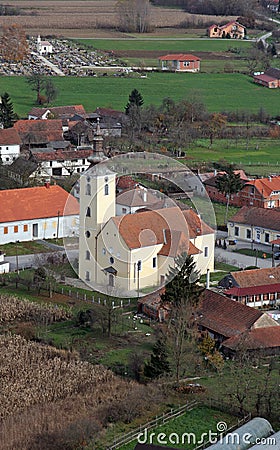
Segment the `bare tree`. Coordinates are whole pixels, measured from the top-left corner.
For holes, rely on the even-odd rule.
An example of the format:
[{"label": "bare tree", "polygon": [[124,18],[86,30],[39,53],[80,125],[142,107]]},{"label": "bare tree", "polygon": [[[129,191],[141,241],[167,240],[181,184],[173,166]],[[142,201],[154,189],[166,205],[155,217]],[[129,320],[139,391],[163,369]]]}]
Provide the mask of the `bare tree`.
[{"label": "bare tree", "polygon": [[144,33],[149,31],[151,26],[150,22],[151,16],[150,8],[150,4],[149,0],[118,0],[116,4],[116,11],[118,19],[119,27],[121,31],[129,32],[133,32]]},{"label": "bare tree", "polygon": [[4,60],[11,62],[18,62],[23,60],[27,55],[29,50],[27,41],[25,33],[23,29],[20,25],[16,24],[4,26],[3,25],[2,36],[0,43],[0,52]]}]

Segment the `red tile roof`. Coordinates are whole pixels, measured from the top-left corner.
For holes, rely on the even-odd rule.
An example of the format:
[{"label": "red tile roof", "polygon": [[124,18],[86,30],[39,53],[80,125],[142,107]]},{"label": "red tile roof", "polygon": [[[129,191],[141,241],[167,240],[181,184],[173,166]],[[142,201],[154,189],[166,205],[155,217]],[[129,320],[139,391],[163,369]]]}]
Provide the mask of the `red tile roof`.
[{"label": "red tile roof", "polygon": [[269,293],[273,293],[280,292],[280,283],[274,283],[276,284],[271,284],[258,286],[244,287],[243,288],[235,287],[228,289],[224,291],[225,294],[230,296],[239,297],[248,295],[248,296],[264,294]]},{"label": "red tile roof", "polygon": [[275,267],[271,268],[255,269],[247,270],[232,272],[230,274],[234,279],[240,288],[245,288],[258,286],[262,286],[274,284],[280,284],[280,267]]},{"label": "red tile roof", "polygon": [[170,54],[166,55],[159,57],[159,60],[166,61],[200,61],[200,58],[191,54]]},{"label": "red tile roof", "polygon": [[244,305],[238,302],[229,299],[222,295],[210,290],[205,290],[198,308],[197,314],[198,312],[197,322],[198,324],[223,336],[230,337],[241,333],[251,328],[255,323],[263,314],[262,312],[253,308]]},{"label": "red tile roof", "polygon": [[[166,243],[169,236],[172,240],[176,237],[176,242],[181,243],[183,238],[187,242],[198,235],[213,233],[213,230],[201,220],[193,210],[187,210],[181,211],[179,207],[170,207],[156,210],[141,212],[134,214],[128,214],[124,216],[113,217],[112,219],[119,230],[120,234],[130,249],[134,249],[147,246]],[[183,233],[184,238],[175,234],[174,231]],[[193,247],[188,251],[196,251]],[[171,246],[174,245],[175,241],[172,241]]]},{"label": "red tile roof", "polygon": [[77,159],[84,159],[89,157],[93,152],[91,149],[86,149],[84,150],[70,150],[72,151],[64,150],[52,151],[48,152],[42,151],[44,152],[37,152],[33,155],[37,161],[54,161],[61,160],[61,161]]},{"label": "red tile roof", "polygon": [[238,336],[233,336],[223,342],[223,346],[230,349],[235,350],[240,346],[249,350],[271,348],[280,347],[280,326],[276,326],[272,327],[266,327],[256,328],[249,331]]},{"label": "red tile roof", "polygon": [[16,129],[12,128],[9,128],[5,129],[0,129],[0,145],[19,145],[22,143],[19,135]]},{"label": "red tile roof", "polygon": [[116,187],[123,190],[130,189],[132,189],[136,187],[137,183],[132,177],[127,175],[128,176],[123,176],[118,178],[117,180]]},{"label": "red tile roof", "polygon": [[264,178],[252,180],[247,182],[246,185],[253,186],[255,187],[260,194],[264,197],[270,197],[273,191],[280,191],[280,176],[275,176],[277,177]]},{"label": "red tile roof", "polygon": [[60,215],[75,215],[79,214],[79,205],[76,199],[66,191],[59,186],[54,185],[47,187],[37,187],[6,190],[0,190],[1,218],[1,223],[12,222],[42,218],[57,217],[59,211]]},{"label": "red tile roof", "polygon": [[61,131],[61,137],[62,135],[62,120],[60,119],[53,119],[51,120],[19,120],[14,124],[14,128],[19,132],[17,133],[39,132],[46,132]]},{"label": "red tile roof", "polygon": [[255,75],[253,76],[254,80],[260,80],[266,82],[273,82],[277,81],[277,78],[275,77],[270,76],[265,74],[261,74],[259,75]]},{"label": "red tile roof", "polygon": [[235,215],[229,218],[229,223],[230,222],[248,225],[248,227],[255,226],[276,231],[280,231],[280,209],[276,208],[268,209],[264,208],[252,207],[243,206]]}]

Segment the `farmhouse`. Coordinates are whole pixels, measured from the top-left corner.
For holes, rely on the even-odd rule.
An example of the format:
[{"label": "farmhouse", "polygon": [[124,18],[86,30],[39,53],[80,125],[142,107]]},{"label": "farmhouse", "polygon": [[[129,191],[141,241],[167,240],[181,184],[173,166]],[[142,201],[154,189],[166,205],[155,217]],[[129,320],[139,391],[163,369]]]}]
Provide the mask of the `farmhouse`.
[{"label": "farmhouse", "polygon": [[45,239],[57,237],[69,237],[77,234],[78,230],[78,225],[79,205],[76,199],[59,186],[51,186],[47,183],[45,186],[39,187],[5,190],[0,191],[1,217],[0,230],[1,244],[18,241],[28,241],[36,239]]},{"label": "farmhouse", "polygon": [[18,157],[20,153],[21,139],[17,131],[13,128],[8,128],[6,129],[0,129],[0,159],[2,160],[2,164],[10,164]]},{"label": "farmhouse", "polygon": [[239,349],[245,349],[249,352],[262,350],[265,355],[278,355],[280,352],[280,326],[272,326],[267,328],[259,328],[253,329],[248,332],[245,332],[240,335],[234,336],[228,339],[223,342],[222,346],[224,353],[231,354],[235,353]]},{"label": "farmhouse", "polygon": [[214,24],[212,25],[208,28],[208,35],[211,39],[212,38],[245,39],[244,38],[246,34],[246,27],[236,21],[232,21],[222,26]]},{"label": "farmhouse", "polygon": [[176,72],[200,72],[200,58],[190,54],[169,54],[164,56],[159,57],[159,61],[161,65],[162,70],[173,70]]},{"label": "farmhouse", "polygon": [[87,159],[92,153],[92,147],[88,147],[83,149],[58,150],[52,151],[45,149],[36,151],[34,149],[32,152],[33,157],[32,159],[37,165],[37,170],[31,175],[36,178],[36,176],[50,178],[53,176],[70,176],[76,173],[81,173],[87,169],[89,165]]},{"label": "farmhouse", "polygon": [[214,339],[221,344],[227,339],[232,337],[241,335],[246,332],[256,329],[274,329],[275,327],[279,327],[278,323],[266,313],[263,312],[229,299],[222,294],[209,290],[205,290],[199,305],[195,313],[195,321],[199,330],[202,334],[206,332]]},{"label": "farmhouse", "polygon": [[55,119],[51,120],[19,120],[15,123],[13,128],[17,131],[21,139],[23,144],[27,149],[38,148],[47,148],[51,142],[56,142],[64,140],[63,135],[63,124],[61,119]]},{"label": "farmhouse", "polygon": [[280,267],[276,267],[272,268],[256,269],[233,272],[226,276],[219,282],[219,286],[224,289],[224,294],[228,296],[231,299],[252,307],[260,307],[267,306],[276,307],[280,302]]},{"label": "farmhouse", "polygon": [[280,208],[280,176],[276,176],[274,177],[263,178],[252,180],[246,181],[239,193],[239,206],[250,206],[266,208]]},{"label": "farmhouse", "polygon": [[76,114],[84,116],[87,113],[84,109],[83,105],[73,105],[69,106],[64,106],[44,108],[34,107],[31,110],[28,115],[28,120],[36,120],[41,119],[39,120],[54,119],[68,119],[72,118]]},{"label": "farmhouse", "polygon": [[89,168],[80,179],[80,233],[79,274],[80,278],[95,285],[126,295],[137,292],[141,289],[150,286],[156,288],[163,284],[170,266],[174,266],[174,258],[179,254],[185,251],[194,256],[198,271],[205,273],[208,269],[213,270],[214,258],[214,231],[200,219],[196,213],[192,210],[181,211],[179,207],[170,207],[120,216],[116,216],[116,174],[101,164]]},{"label": "farmhouse", "polygon": [[228,222],[228,238],[235,240],[237,239],[251,243],[253,242],[263,244],[270,245],[271,241],[280,238],[280,210],[275,208],[273,209],[243,206]]},{"label": "farmhouse", "polygon": [[265,71],[266,72],[258,73],[254,74],[253,78],[255,83],[260,84],[266,87],[271,88],[279,88],[280,86],[280,69],[270,67],[270,68]]}]

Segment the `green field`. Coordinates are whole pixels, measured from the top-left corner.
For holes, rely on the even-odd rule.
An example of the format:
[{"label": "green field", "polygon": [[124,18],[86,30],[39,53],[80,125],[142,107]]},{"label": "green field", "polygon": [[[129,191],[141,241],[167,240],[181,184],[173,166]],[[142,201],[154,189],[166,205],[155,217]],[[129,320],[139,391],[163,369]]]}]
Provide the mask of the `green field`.
[{"label": "green field", "polygon": [[[209,74],[149,73],[146,79],[133,77],[121,78],[112,76],[102,77],[56,77],[52,78],[59,91],[55,106],[75,104],[83,104],[87,111],[92,111],[97,107],[110,107],[123,110],[127,102],[130,92],[135,88],[141,92],[146,106],[152,104],[159,105],[164,97],[170,97],[177,101],[187,98],[190,91],[195,90],[199,91],[201,96],[209,111],[244,110],[256,112],[262,107],[272,115],[279,114],[280,90],[271,90],[254,84],[249,76],[238,74]],[[0,92],[7,92],[11,95],[15,111],[22,117],[26,116],[28,112],[35,103],[35,94],[27,83],[24,77],[0,77]]]},{"label": "green field", "polygon": [[223,39],[218,40],[208,39],[183,39],[185,38],[171,40],[173,39],[143,38],[142,39],[136,38],[128,38],[124,39],[87,39],[75,40],[82,43],[82,45],[86,45],[99,50],[111,51],[120,50],[130,50],[161,51],[164,53],[173,52],[183,53],[196,52],[225,52],[232,48],[245,49],[250,47],[253,43],[246,41],[235,41]]}]

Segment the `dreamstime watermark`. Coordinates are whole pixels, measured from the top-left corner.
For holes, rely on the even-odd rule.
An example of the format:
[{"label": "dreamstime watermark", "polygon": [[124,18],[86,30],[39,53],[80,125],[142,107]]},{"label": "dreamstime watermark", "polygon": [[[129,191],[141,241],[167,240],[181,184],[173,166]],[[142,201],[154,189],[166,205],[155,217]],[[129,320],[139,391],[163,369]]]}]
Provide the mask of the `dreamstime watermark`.
[{"label": "dreamstime watermark", "polygon": [[169,445],[194,445],[198,446],[204,443],[214,444],[219,443],[225,445],[233,444],[238,446],[242,444],[268,445],[277,445],[276,439],[272,437],[255,437],[249,432],[240,436],[237,432],[230,432],[225,434],[228,428],[226,422],[221,421],[216,424],[216,431],[209,430],[199,435],[192,432],[185,432],[181,434],[176,432],[172,432],[168,434],[163,432],[150,432],[146,427],[142,432],[138,434],[137,440],[139,444]]}]

